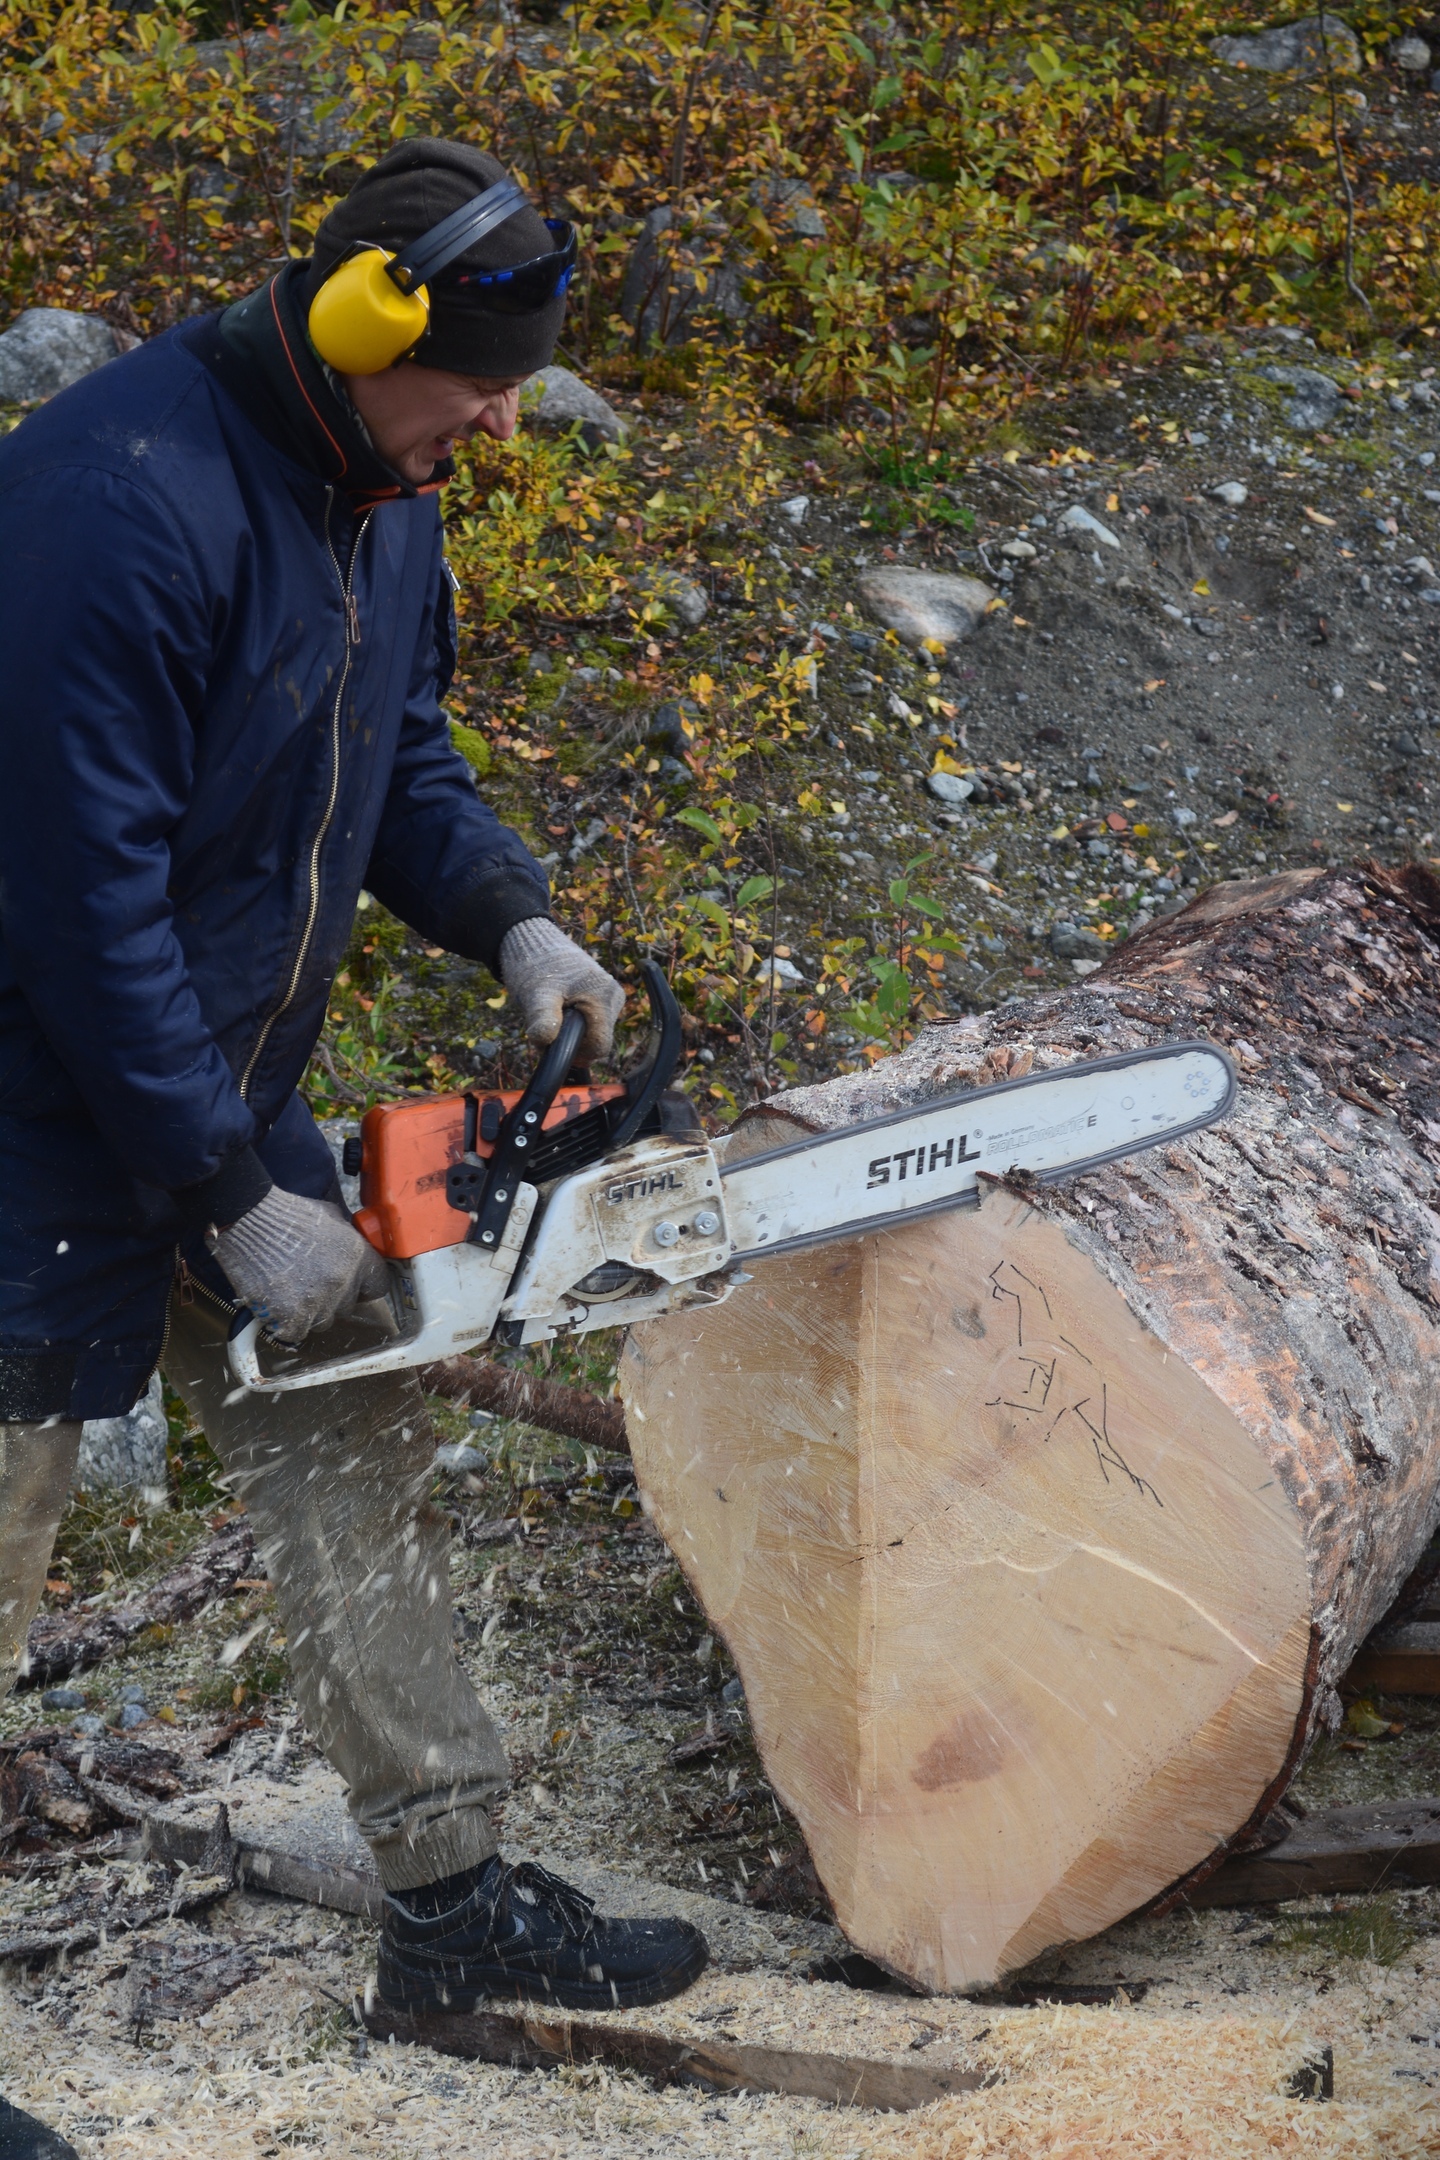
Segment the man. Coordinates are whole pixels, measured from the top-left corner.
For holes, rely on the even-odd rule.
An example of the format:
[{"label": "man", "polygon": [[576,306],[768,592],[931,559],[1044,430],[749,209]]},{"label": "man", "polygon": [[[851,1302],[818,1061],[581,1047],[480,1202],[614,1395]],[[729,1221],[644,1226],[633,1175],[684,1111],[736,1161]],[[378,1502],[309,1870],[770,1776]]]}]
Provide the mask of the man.
[{"label": "man", "polygon": [[[607,1053],[623,993],[550,919],[545,875],[476,794],[440,707],[454,663],[454,617],[437,500],[457,438],[514,433],[520,383],[550,358],[564,312],[563,279],[544,275],[556,235],[524,206],[429,284],[430,322],[414,351],[380,374],[337,375],[306,335],[312,296],[360,242],[396,252],[505,177],[496,161],[462,144],[415,138],[374,166],[320,226],[314,253],[235,306],[155,339],[54,399],[0,444],[0,752],[0,1619],[0,1649],[13,1679],[73,1470],[81,1420],[128,1410],[158,1360],[204,1426],[250,1513],[276,1592],[304,1716],[342,1778],[387,1890],[378,1984],[387,2000],[465,2006],[491,1992],[605,2006],[658,2000],[690,1983],[706,1961],[703,1939],[685,1924],[607,1922],[542,1870],[502,1865],[486,1808],[508,1774],[503,1746],[452,1653],[445,1528],[427,1504],[429,1453],[419,1387],[404,1375],[271,1399],[235,1398],[222,1346],[239,1303],[292,1343],[325,1328],[343,1348],[351,1310],[379,1288],[378,1259],[344,1214],[329,1152],[298,1095],[362,884],[424,936],[500,975],[538,1044],[554,1038],[565,1002],[585,1011],[589,1058]],[[497,312],[495,275],[520,265],[534,305]]]}]

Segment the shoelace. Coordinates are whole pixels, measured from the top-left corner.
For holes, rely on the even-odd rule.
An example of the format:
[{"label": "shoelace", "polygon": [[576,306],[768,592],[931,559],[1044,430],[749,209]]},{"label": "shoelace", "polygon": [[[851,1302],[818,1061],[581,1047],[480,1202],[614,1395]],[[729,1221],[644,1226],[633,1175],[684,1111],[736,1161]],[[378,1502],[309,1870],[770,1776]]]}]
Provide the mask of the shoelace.
[{"label": "shoelace", "polygon": [[575,1888],[536,1863],[523,1861],[503,1866],[493,1893],[493,1908],[498,1934],[500,1921],[520,1920],[522,1916],[512,1911],[512,1897],[517,1897],[522,1906],[529,1907],[542,1900],[556,1918],[563,1935],[577,1942],[583,1942],[594,1932],[595,1908],[593,1901]]}]

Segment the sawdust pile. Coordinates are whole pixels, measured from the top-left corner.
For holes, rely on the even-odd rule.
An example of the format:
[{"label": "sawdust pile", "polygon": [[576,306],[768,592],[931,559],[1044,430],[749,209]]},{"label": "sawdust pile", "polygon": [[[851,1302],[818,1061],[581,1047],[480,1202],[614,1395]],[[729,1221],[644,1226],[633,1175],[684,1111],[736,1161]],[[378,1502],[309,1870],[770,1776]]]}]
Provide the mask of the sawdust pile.
[{"label": "sawdust pile", "polygon": [[[230,1998],[231,2009],[152,2054],[120,2049],[93,2031],[58,2035],[52,2021],[9,1996],[0,2071],[5,2091],[65,2130],[86,2160],[250,2160],[302,2150],[330,2160],[550,2160],[559,2155],[628,2160],[679,2153],[738,2160],[1034,2160],[1223,2160],[1292,2154],[1316,2160],[1417,2160],[1440,2153],[1440,2108],[1429,2088],[1396,2090],[1391,2049],[1366,2036],[1374,2005],[1360,1986],[1338,2020],[1329,2001],[1323,2030],[1336,2036],[1336,2098],[1329,2103],[1297,2099],[1287,2090],[1298,2068],[1319,2057],[1321,2038],[1293,2016],[1148,2014],[1134,2010],[968,2011],[970,2024],[992,2018],[979,2050],[1004,2073],[995,2088],[907,2115],[878,2117],[785,2098],[660,2091],[604,2070],[523,2074],[391,2046],[360,2055],[329,2003],[299,1977],[275,1975]],[[844,2016],[850,2045],[864,2051],[864,2009]],[[236,2045],[259,2022],[271,2043]],[[819,1989],[841,2016],[846,1991]]]},{"label": "sawdust pile", "polygon": [[993,2028],[983,2047],[1007,2073],[1005,2083],[989,2092],[946,2102],[875,2132],[864,2148],[868,2160],[1054,2160],[1104,2160],[1142,2154],[1149,2160],[1246,2160],[1259,2155],[1411,2160],[1440,2152],[1440,2107],[1396,2088],[1389,2062],[1368,2064],[1363,2052],[1338,2054],[1334,2102],[1298,2101],[1289,2090],[1297,2069],[1320,2058],[1320,2043],[1289,2018],[1135,2016],[1120,2010],[1056,2009],[1038,2033],[1035,2024],[1014,2016]]}]

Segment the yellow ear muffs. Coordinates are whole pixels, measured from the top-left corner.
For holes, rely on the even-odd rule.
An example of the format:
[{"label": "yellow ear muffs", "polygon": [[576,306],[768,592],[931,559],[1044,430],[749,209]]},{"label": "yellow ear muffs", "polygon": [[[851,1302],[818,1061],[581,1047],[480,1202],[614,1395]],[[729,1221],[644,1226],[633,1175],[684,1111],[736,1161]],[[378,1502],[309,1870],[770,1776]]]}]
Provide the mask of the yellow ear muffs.
[{"label": "yellow ear muffs", "polygon": [[378,247],[367,247],[343,260],[323,283],[310,306],[307,329],[314,348],[327,363],[342,374],[370,375],[382,372],[411,350],[426,332],[429,321],[429,291],[423,285],[406,294],[386,271],[392,256]]}]

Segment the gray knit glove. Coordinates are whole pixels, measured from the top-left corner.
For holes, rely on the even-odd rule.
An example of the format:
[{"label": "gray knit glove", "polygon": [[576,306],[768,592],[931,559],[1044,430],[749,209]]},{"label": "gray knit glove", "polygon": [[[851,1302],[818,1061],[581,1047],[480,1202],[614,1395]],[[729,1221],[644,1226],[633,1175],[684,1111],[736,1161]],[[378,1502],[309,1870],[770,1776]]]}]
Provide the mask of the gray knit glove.
[{"label": "gray knit glove", "polygon": [[588,1026],[578,1056],[587,1062],[606,1058],[612,1048],[614,1028],[625,1003],[624,989],[547,917],[533,917],[514,925],[504,936],[498,955],[502,983],[519,998],[529,1040],[537,1046],[549,1045],[560,1031],[563,1007],[571,1003],[583,1012]]},{"label": "gray knit glove", "polygon": [[356,1305],[384,1294],[389,1280],[385,1262],[333,1203],[290,1193],[275,1186],[232,1226],[217,1232],[211,1248],[238,1298],[280,1341],[298,1346],[310,1332],[325,1329]]}]

